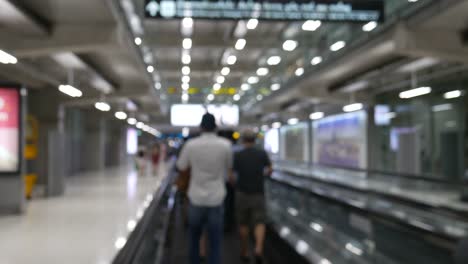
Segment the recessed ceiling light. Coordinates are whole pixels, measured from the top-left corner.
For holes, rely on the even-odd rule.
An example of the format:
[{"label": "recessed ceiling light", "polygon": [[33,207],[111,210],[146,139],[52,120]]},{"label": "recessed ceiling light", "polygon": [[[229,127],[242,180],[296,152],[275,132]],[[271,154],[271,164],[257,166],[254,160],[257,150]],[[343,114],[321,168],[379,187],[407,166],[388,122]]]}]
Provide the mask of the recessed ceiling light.
[{"label": "recessed ceiling light", "polygon": [[283,46],[282,46],[285,51],[291,51],[295,50],[298,44],[298,42],[293,40],[286,40],[283,44]]},{"label": "recessed ceiling light", "polygon": [[191,71],[189,66],[185,66],[183,67],[182,68],[182,74],[187,75],[189,75]]},{"label": "recessed ceiling light", "polygon": [[248,78],[247,81],[249,84],[255,84],[259,82],[259,78],[256,76],[252,76]]},{"label": "recessed ceiling light", "polygon": [[223,76],[219,76],[216,78],[216,82],[220,84],[224,83],[225,81],[225,77]]},{"label": "recessed ceiling light", "polygon": [[369,32],[375,29],[378,25],[378,23],[374,21],[370,21],[372,22],[369,22],[362,27],[362,30],[366,32]]},{"label": "recessed ceiling light", "polygon": [[447,92],[444,94],[444,98],[447,99],[452,99],[457,98],[461,96],[462,96],[462,91],[460,90],[455,90],[453,91]]},{"label": "recessed ceiling light", "polygon": [[232,65],[236,63],[237,59],[238,58],[234,55],[230,55],[227,59],[227,61],[226,61],[228,65]]},{"label": "recessed ceiling light", "polygon": [[142,44],[142,39],[140,37],[136,37],[134,40],[135,44],[139,46],[140,45]]},{"label": "recessed ceiling light", "polygon": [[346,42],[342,41],[338,41],[336,42],[330,46],[330,50],[332,51],[336,51],[340,50],[346,46]]},{"label": "recessed ceiling light", "polygon": [[246,44],[246,40],[244,39],[239,39],[236,41],[235,48],[237,50],[243,50]]},{"label": "recessed ceiling light", "polygon": [[279,56],[272,56],[267,59],[267,64],[270,65],[278,65],[281,61],[281,57]]},{"label": "recessed ceiling light", "polygon": [[241,97],[240,96],[239,94],[235,94],[233,97],[234,101],[239,101]]},{"label": "recessed ceiling light", "polygon": [[111,106],[107,103],[103,102],[99,102],[95,103],[95,108],[101,111],[102,111],[106,112],[111,110]]},{"label": "recessed ceiling light", "polygon": [[154,67],[150,65],[151,66],[147,66],[147,71],[150,73],[154,72]]},{"label": "recessed ceiling light", "polygon": [[154,87],[156,87],[154,88],[158,90],[161,89],[161,84],[162,83],[159,82],[155,83]]},{"label": "recessed ceiling light", "polygon": [[230,68],[228,67],[223,67],[221,71],[221,74],[225,76],[229,74],[230,72]]},{"label": "recessed ceiling light", "polygon": [[256,99],[259,101],[261,101],[263,98],[263,96],[261,95],[257,95]]},{"label": "recessed ceiling light", "polygon": [[245,84],[245,83],[241,85],[241,89],[242,91],[246,91],[250,89],[250,85],[249,84]]},{"label": "recessed ceiling light", "polygon": [[186,93],[182,94],[182,97],[181,98],[183,102],[187,102],[189,99],[189,95]]},{"label": "recessed ceiling light", "polygon": [[183,83],[181,86],[183,90],[188,90],[190,85],[188,84],[190,83]]},{"label": "recessed ceiling light", "polygon": [[275,122],[273,123],[272,124],[272,128],[280,128],[282,124],[280,123],[282,122]]},{"label": "recessed ceiling light", "polygon": [[256,19],[249,19],[246,26],[247,28],[247,29],[251,30],[255,29],[258,25],[258,20]]},{"label": "recessed ceiling light", "polygon": [[185,64],[190,64],[191,62],[191,56],[188,54],[183,54],[182,57],[182,63]]},{"label": "recessed ceiling light", "polygon": [[189,83],[190,81],[190,76],[184,75],[186,76],[183,76],[181,80],[182,80],[183,83]]},{"label": "recessed ceiling light", "polygon": [[207,97],[208,100],[210,101],[214,100],[215,96],[213,94],[209,94]]},{"label": "recessed ceiling light", "polygon": [[189,17],[187,17],[183,19],[182,22],[182,26],[186,28],[192,28],[193,26],[193,19]]},{"label": "recessed ceiling light", "polygon": [[271,88],[272,91],[276,91],[280,89],[281,87],[279,83],[275,83],[273,84],[272,84],[270,88]]},{"label": "recessed ceiling light", "polygon": [[262,76],[266,76],[269,72],[268,68],[262,67],[263,68],[259,68],[256,73],[258,74],[256,75]]},{"label": "recessed ceiling light", "polygon": [[213,89],[216,91],[220,90],[221,88],[221,84],[219,83],[217,83],[213,85]]},{"label": "recessed ceiling light", "polygon": [[60,85],[58,88],[60,92],[61,92],[69,96],[74,97],[80,97],[83,95],[82,91],[70,85]]},{"label": "recessed ceiling light", "polygon": [[299,123],[299,119],[297,118],[291,118],[288,120],[288,124],[290,125],[294,125]]},{"label": "recessed ceiling light", "polygon": [[136,125],[138,121],[134,118],[128,118],[127,121],[128,124],[131,125]]},{"label": "recessed ceiling light", "polygon": [[122,111],[119,111],[115,113],[115,117],[120,120],[123,120],[127,118],[127,114],[126,113]]},{"label": "recessed ceiling light", "polygon": [[303,23],[302,28],[305,31],[316,31],[321,25],[321,21],[317,20],[307,20],[307,21]]},{"label": "recessed ceiling light", "polygon": [[312,120],[316,120],[320,119],[324,117],[324,113],[322,112],[313,112],[315,113],[311,113],[309,117]]},{"label": "recessed ceiling light", "polygon": [[343,111],[346,112],[352,112],[357,111],[363,109],[363,104],[361,103],[354,103],[347,105],[343,107]]},{"label": "recessed ceiling light", "polygon": [[324,59],[320,56],[318,56],[314,57],[311,61],[312,66],[313,65],[317,65],[320,64],[323,60]]},{"label": "recessed ceiling light", "polygon": [[297,76],[299,76],[303,75],[304,71],[304,68],[300,67],[301,68],[297,68],[295,72],[296,77]]},{"label": "recessed ceiling light", "polygon": [[188,38],[184,38],[186,39],[183,39],[183,43],[182,44],[183,48],[187,50],[190,49],[191,49],[192,45],[192,39]]},{"label": "recessed ceiling light", "polygon": [[399,97],[403,99],[407,99],[419,96],[425,95],[431,93],[432,89],[429,87],[420,87],[418,88],[417,88],[405,91],[400,93],[399,96]]}]

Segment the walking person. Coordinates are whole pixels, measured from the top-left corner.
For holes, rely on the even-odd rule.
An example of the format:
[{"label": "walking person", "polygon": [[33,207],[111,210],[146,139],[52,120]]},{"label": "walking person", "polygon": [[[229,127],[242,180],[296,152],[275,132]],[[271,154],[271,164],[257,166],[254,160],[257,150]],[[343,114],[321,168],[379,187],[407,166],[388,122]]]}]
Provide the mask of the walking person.
[{"label": "walking person", "polygon": [[208,255],[209,264],[221,264],[221,248],[223,236],[223,202],[226,194],[225,183],[225,174],[232,169],[233,156],[231,150],[231,145],[229,141],[215,135],[216,125],[215,117],[211,114],[207,113],[202,118],[201,127],[202,133],[200,137],[188,141],[182,150],[177,163],[177,168],[182,171],[190,171],[190,180],[188,192],[188,196],[190,204],[188,214],[190,243],[189,248],[190,264],[200,264],[200,239],[204,231],[206,231],[208,240]]},{"label": "walking person", "polygon": [[252,225],[255,239],[255,247],[254,251],[255,259],[255,263],[259,264],[263,263],[263,253],[266,228],[265,224],[266,220],[266,213],[264,193],[264,176],[271,176],[272,170],[271,162],[267,154],[264,150],[256,148],[255,145],[257,134],[249,130],[243,133],[242,138],[244,149],[238,152],[234,156],[234,171],[237,175],[236,186],[236,211],[241,241],[241,260],[246,263],[250,263],[249,250],[248,244],[250,230]]}]

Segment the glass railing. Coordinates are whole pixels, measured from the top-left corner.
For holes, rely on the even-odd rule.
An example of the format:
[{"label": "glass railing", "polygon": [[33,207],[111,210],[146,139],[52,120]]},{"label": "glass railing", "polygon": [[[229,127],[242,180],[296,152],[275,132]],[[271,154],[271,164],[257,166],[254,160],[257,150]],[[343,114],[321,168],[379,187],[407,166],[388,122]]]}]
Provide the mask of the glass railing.
[{"label": "glass railing", "polygon": [[[419,211],[387,201],[373,197],[365,197],[334,188],[327,189],[323,186],[307,185],[303,182],[295,182],[291,179],[279,178],[274,178],[267,181],[267,205],[269,217],[278,234],[302,255],[312,263],[328,264],[333,263],[374,263],[385,264],[389,263],[410,264],[418,263],[437,264],[448,264],[453,263],[452,258],[453,250],[459,239],[467,234],[468,226],[464,222],[453,219],[441,219],[423,210]],[[448,227],[459,228],[456,232],[443,233],[433,229],[426,221],[425,217],[433,223],[438,222]]]}]

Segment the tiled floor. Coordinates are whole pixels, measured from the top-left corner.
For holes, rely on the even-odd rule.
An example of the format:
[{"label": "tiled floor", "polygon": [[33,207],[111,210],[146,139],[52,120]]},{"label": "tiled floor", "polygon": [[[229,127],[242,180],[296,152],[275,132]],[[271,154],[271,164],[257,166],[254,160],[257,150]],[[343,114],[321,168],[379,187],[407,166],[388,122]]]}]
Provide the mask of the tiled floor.
[{"label": "tiled floor", "polygon": [[152,193],[158,188],[161,178],[165,176],[166,167],[161,165],[156,176],[149,175],[139,176],[134,172],[124,168],[107,170],[95,173],[89,173],[70,177],[67,183],[66,194],[62,197],[40,200],[34,200],[29,203],[25,214],[20,216],[7,216],[0,217],[0,264],[28,264],[32,263],[63,264],[99,264],[110,263],[117,251],[115,244],[117,239],[128,235],[128,222],[137,218],[138,211],[141,211],[148,194]]}]

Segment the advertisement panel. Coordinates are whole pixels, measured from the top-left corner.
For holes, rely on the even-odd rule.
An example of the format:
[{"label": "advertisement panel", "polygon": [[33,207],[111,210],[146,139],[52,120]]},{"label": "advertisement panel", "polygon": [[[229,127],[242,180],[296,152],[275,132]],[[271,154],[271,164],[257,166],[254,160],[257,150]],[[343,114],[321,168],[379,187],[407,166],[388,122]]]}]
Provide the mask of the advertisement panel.
[{"label": "advertisement panel", "polygon": [[218,126],[223,127],[237,126],[239,123],[239,109],[237,105],[207,105],[207,106],[200,104],[176,104],[171,106],[171,125],[176,126],[181,126],[192,127],[199,126],[203,115],[208,112],[214,115]]},{"label": "advertisement panel", "polygon": [[313,161],[318,164],[354,168],[367,169],[367,113],[363,111],[356,112],[343,114],[332,116],[313,122]]},{"label": "advertisement panel", "polygon": [[21,154],[20,145],[21,130],[20,123],[20,94],[18,89],[0,87],[0,173],[14,173],[19,171],[20,167]]},{"label": "advertisement panel", "polygon": [[285,160],[304,162],[309,162],[309,142],[308,123],[300,123],[296,125],[286,126],[281,128],[280,133],[281,137],[280,144],[281,144],[280,151],[281,158]]},{"label": "advertisement panel", "polygon": [[274,128],[269,130],[265,133],[264,142],[264,150],[271,154],[278,154],[279,152],[279,129]]}]

